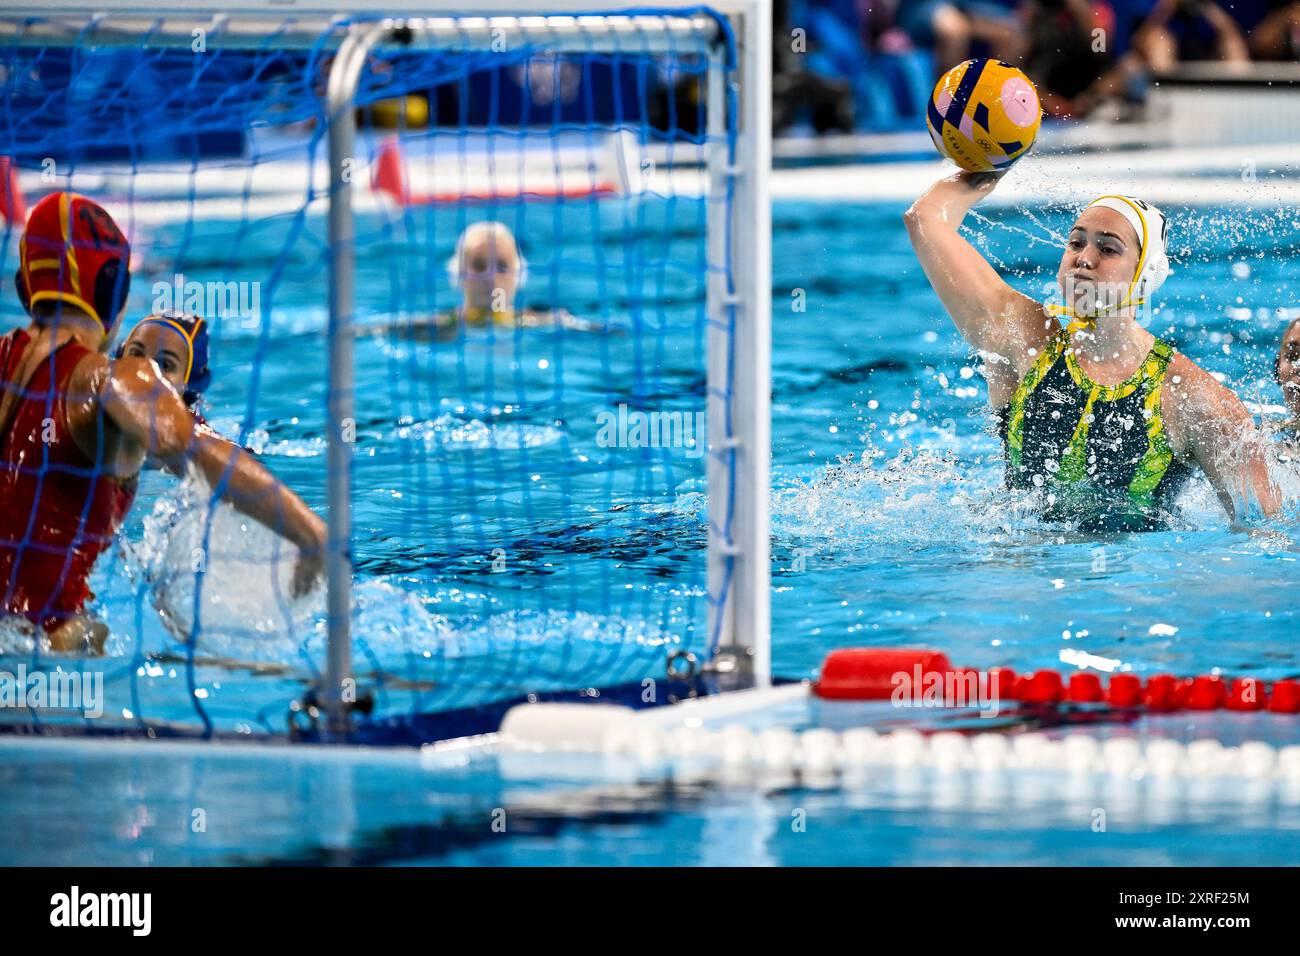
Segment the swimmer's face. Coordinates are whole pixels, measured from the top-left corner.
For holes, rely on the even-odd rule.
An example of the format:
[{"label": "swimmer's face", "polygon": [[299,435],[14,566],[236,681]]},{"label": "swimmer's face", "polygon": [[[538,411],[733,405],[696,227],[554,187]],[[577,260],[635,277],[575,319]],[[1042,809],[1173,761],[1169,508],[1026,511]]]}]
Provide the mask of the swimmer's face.
[{"label": "swimmer's face", "polygon": [[128,356],[150,358],[158,366],[166,380],[180,393],[185,392],[188,349],[187,341],[175,330],[153,322],[138,326],[131,334],[124,345],[124,354]]},{"label": "swimmer's face", "polygon": [[1140,254],[1139,241],[1130,223],[1119,213],[1103,206],[1088,207],[1078,218],[1069,233],[1056,280],[1065,294],[1065,301],[1080,315],[1093,315],[1101,308],[1122,302],[1133,280]]},{"label": "swimmer's face", "polygon": [[467,308],[501,312],[513,310],[521,269],[520,256],[514,237],[507,228],[499,224],[481,224],[467,230],[462,246],[460,268],[464,303]]},{"label": "swimmer's face", "polygon": [[1284,334],[1280,345],[1278,359],[1278,377],[1285,403],[1293,416],[1300,417],[1300,320],[1292,322]]}]

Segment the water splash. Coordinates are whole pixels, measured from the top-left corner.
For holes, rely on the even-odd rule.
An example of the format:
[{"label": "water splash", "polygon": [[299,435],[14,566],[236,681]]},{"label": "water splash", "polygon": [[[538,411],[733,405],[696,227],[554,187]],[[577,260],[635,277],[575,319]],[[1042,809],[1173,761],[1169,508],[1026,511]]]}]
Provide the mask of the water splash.
[{"label": "water splash", "polygon": [[939,541],[969,540],[1000,541],[1008,537],[1050,532],[1036,516],[1036,509],[1028,497],[1009,494],[1001,486],[1001,471],[995,466],[973,465],[950,449],[918,448],[907,444],[890,459],[880,448],[870,446],[857,457],[844,456],[810,480],[798,479],[773,493],[773,526],[779,536],[789,535],[824,548],[860,549],[881,544],[933,544]]},{"label": "water splash", "polygon": [[[0,618],[0,655],[31,655],[37,648],[35,627],[25,619],[14,617]],[[42,640],[41,645],[41,655],[51,653],[48,640]]]},{"label": "water splash", "polygon": [[540,447],[558,442],[563,435],[555,426],[518,423],[488,424],[476,418],[467,419],[445,413],[430,421],[422,421],[399,425],[393,436],[400,441],[417,441],[456,451],[471,451],[488,449],[509,450]]},{"label": "water splash", "polygon": [[[892,456],[871,444],[858,456],[844,456],[811,478],[792,478],[772,493],[772,524],[778,545],[806,545],[823,552],[857,553],[882,546],[903,545],[929,546],[962,542],[979,545],[1085,542],[1107,532],[1102,516],[1115,503],[1098,492],[1094,498],[1086,494],[1053,513],[1044,511],[1045,497],[1039,493],[1008,490],[1002,485],[1003,467],[999,461],[959,456],[955,449],[906,445]],[[1169,512],[1162,515],[1164,531],[1222,531],[1232,525],[1209,481],[1199,474],[1190,481]],[[1235,523],[1239,530],[1268,530],[1286,536],[1300,516],[1300,467],[1295,462],[1273,461],[1274,478],[1285,498],[1283,514],[1271,520],[1257,515]],[[1112,525],[1110,531],[1124,532],[1123,522]]]},{"label": "water splash", "polygon": [[[359,677],[372,683],[416,689],[423,697],[415,703],[402,696],[390,707],[429,707],[436,699],[439,706],[462,705],[516,692],[619,682],[662,673],[668,650],[684,643],[691,624],[686,618],[656,620],[625,614],[613,616],[556,608],[507,609],[499,596],[455,584],[414,584],[371,578],[354,583],[354,660]],[[207,486],[194,475],[160,497],[144,520],[141,540],[122,543],[128,577],[145,592],[157,615],[147,615],[143,634],[120,634],[128,616],[115,607],[110,619],[116,626],[107,652],[113,656],[129,656],[137,650],[183,660],[192,655],[202,674],[223,673],[227,696],[236,682],[228,672],[295,674],[314,679],[323,670],[327,644],[327,619],[321,587],[298,601],[289,597],[295,550],[275,535],[222,502],[209,508]],[[31,644],[16,640],[13,651],[29,650]]]},{"label": "water splash", "polygon": [[142,539],[137,543],[123,542],[127,574],[148,587],[152,601],[169,635],[186,645],[196,631],[205,652],[218,654],[230,649],[228,644],[249,645],[274,654],[296,648],[324,608],[323,591],[319,586],[303,598],[293,599],[291,584],[298,549],[224,502],[211,503],[207,484],[191,473],[172,493],[161,495],[144,521]]}]

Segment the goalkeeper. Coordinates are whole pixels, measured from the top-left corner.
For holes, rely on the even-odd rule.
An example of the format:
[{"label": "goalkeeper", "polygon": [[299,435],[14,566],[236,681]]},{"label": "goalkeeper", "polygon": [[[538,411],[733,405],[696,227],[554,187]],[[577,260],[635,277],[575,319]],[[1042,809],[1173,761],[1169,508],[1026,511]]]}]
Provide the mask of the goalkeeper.
[{"label": "goalkeeper", "polygon": [[448,279],[460,298],[458,307],[430,317],[395,321],[356,327],[358,335],[393,334],[420,339],[451,340],[464,335],[467,330],[489,326],[545,329],[560,328],[576,331],[594,331],[600,328],[597,324],[574,316],[565,309],[540,310],[515,308],[516,301],[528,278],[527,263],[510,228],[497,220],[470,224],[459,237],[455,252],[447,264]]}]

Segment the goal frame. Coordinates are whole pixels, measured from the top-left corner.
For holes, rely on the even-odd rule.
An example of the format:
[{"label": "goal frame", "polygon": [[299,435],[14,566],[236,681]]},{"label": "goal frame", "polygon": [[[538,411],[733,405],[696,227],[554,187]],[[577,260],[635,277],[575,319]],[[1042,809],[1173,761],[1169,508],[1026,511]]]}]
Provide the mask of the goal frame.
[{"label": "goal frame", "polygon": [[[354,236],[351,185],[342,161],[353,154],[356,132],[353,99],[368,53],[399,25],[417,41],[436,46],[441,36],[463,45],[468,31],[489,39],[496,26],[543,36],[559,50],[568,35],[583,52],[602,49],[590,18],[647,18],[635,35],[644,43],[649,19],[711,19],[717,34],[702,52],[708,56],[708,202],[721,204],[723,213],[708,215],[709,262],[730,262],[731,269],[711,270],[707,281],[708,555],[708,631],[714,683],[723,691],[771,684],[769,503],[771,440],[771,218],[769,184],[771,157],[771,0],[718,0],[708,5],[672,0],[623,9],[608,0],[486,0],[469,9],[446,0],[278,0],[269,9],[263,0],[191,0],[180,15],[145,0],[43,0],[42,4],[20,3],[3,11],[5,22],[30,17],[28,31],[0,30],[0,44],[58,44],[59,31],[45,28],[50,21],[81,21],[84,27],[69,42],[93,38],[98,45],[130,44],[132,23],[149,30],[149,45],[190,46],[195,28],[214,31],[208,42],[233,47],[256,45],[271,25],[298,27],[276,31],[282,48],[316,41],[330,26],[344,26],[328,80],[330,334],[328,470],[330,548],[327,568],[329,648],[321,698],[331,732],[345,735],[351,723],[343,689],[351,682],[351,445],[343,440],[344,422],[352,417]],[[672,34],[669,49],[682,50],[682,35]],[[728,136],[729,111],[734,119],[735,136]]]}]

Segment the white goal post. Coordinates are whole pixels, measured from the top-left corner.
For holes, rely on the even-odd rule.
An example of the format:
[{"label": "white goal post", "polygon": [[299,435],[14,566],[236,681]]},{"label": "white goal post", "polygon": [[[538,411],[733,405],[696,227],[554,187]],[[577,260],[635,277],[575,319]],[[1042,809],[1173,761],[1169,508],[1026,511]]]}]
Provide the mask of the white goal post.
[{"label": "white goal post", "polygon": [[284,48],[317,40],[329,27],[345,23],[328,78],[330,302],[329,496],[330,556],[328,568],[329,648],[323,700],[335,729],[346,729],[349,715],[340,694],[352,672],[350,626],[352,567],[350,550],[351,445],[342,439],[341,423],[352,417],[353,222],[351,178],[342,174],[343,160],[353,155],[356,131],[353,98],[369,49],[399,41],[406,49],[437,48],[441,41],[487,45],[495,29],[542,39],[553,49],[618,49],[696,51],[708,57],[709,202],[725,212],[708,215],[709,262],[728,262],[728,270],[711,270],[708,283],[708,571],[710,648],[715,651],[713,673],[722,690],[770,684],[770,552],[769,537],[771,250],[769,175],[771,150],[771,0],[718,0],[710,5],[670,0],[621,9],[609,0],[490,0],[460,5],[441,0],[418,3],[391,0],[191,0],[175,13],[147,0],[98,0],[92,3],[44,0],[29,6],[21,2],[1,12],[0,45],[69,42],[96,45],[126,45],[146,35],[148,45],[189,47],[193,29],[207,30],[210,43],[238,46],[266,40],[270,28]]}]

